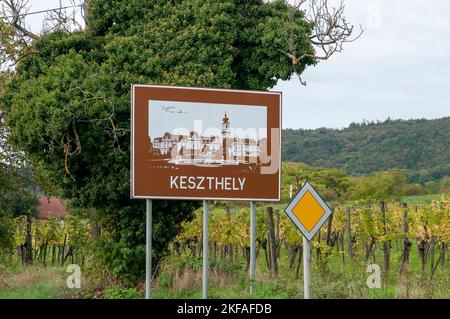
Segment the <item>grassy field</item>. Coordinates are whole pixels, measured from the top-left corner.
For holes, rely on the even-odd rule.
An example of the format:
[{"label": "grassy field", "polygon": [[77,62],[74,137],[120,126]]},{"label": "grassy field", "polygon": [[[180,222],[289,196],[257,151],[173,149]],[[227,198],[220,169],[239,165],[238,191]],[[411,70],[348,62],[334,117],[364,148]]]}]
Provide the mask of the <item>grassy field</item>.
[{"label": "grassy field", "polygon": [[11,269],[5,270],[0,273],[0,299],[51,299],[69,297],[69,292],[66,287],[64,270],[59,268],[51,268],[35,267],[14,267]]},{"label": "grassy field", "polygon": [[419,204],[425,202],[434,200],[438,200],[442,197],[448,198],[449,196],[450,198],[450,194],[430,194],[426,195],[418,195],[402,197],[404,198],[402,200],[410,204]]},{"label": "grassy field", "polygon": [[[400,275],[398,269],[399,265],[397,255],[393,253],[391,268],[388,274],[382,273],[382,288],[368,288],[366,282],[369,275],[366,271],[366,264],[358,259],[352,263],[346,257],[344,266],[342,259],[336,256],[328,260],[326,265],[320,263],[312,250],[312,286],[313,298],[450,298],[450,276],[448,267],[438,269],[434,278],[430,279],[428,268],[423,274],[420,269],[420,262],[416,250],[412,249],[409,271]],[[209,297],[215,299],[242,298],[303,298],[302,264],[299,269],[299,278],[295,277],[297,264],[289,269],[287,251],[283,249],[280,256],[279,273],[278,277],[270,277],[262,254],[257,260],[257,278],[253,295],[249,291],[250,284],[242,258],[218,260],[210,259],[210,274]],[[114,299],[133,298],[143,298],[143,283],[137,287],[124,287],[119,284],[106,285],[101,292],[82,277],[82,289],[69,290],[65,284],[67,274],[61,268],[21,267],[14,271],[3,272],[0,277],[0,299],[16,298],[23,299],[86,298],[110,298]],[[161,263],[161,271],[154,284],[153,298],[173,298],[190,299],[201,298],[201,257],[194,258],[188,255],[177,256],[171,255]],[[382,262],[382,251],[377,251],[377,258]]]},{"label": "grassy field", "polygon": [[[312,255],[312,286],[313,298],[450,298],[450,277],[448,268],[440,268],[432,280],[429,275],[428,268],[423,274],[420,269],[420,261],[416,252],[412,251],[409,271],[403,274],[399,274],[399,264],[394,254],[390,271],[386,274],[381,272],[382,287],[370,289],[366,283],[370,273],[366,272],[366,264],[359,259],[351,263],[347,259],[345,266],[340,258],[335,257],[329,260],[327,265],[319,263],[314,253]],[[299,277],[296,278],[296,268],[289,269],[287,251],[282,251],[279,268],[279,275],[275,278],[271,278],[262,256],[258,258],[257,277],[254,294],[250,294],[249,289],[250,283],[247,275],[244,271],[242,261],[228,260],[217,262],[212,261],[213,266],[210,272],[210,287],[209,292],[210,298],[303,298],[302,264],[299,270]],[[155,284],[154,298],[201,298],[201,270],[199,266],[182,268],[175,268],[171,270],[166,268],[164,274],[160,275]],[[190,259],[188,256],[180,257],[171,256],[172,260],[165,261],[173,265],[179,264],[173,259],[182,258]],[[380,250],[377,257],[382,264],[382,254]],[[197,260],[195,264],[199,265],[201,260]]]}]

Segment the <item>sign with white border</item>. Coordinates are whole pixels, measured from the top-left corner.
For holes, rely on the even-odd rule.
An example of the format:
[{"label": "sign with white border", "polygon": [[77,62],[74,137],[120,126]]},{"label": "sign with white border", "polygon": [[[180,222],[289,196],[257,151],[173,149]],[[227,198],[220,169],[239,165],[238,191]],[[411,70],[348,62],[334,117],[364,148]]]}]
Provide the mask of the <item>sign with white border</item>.
[{"label": "sign with white border", "polygon": [[258,201],[279,201],[281,184],[281,92],[179,87],[150,85],[132,85],[131,146],[131,198],[225,200]]},{"label": "sign with white border", "polygon": [[330,216],[333,213],[325,202],[308,181],[303,186],[293,198],[284,210],[285,212],[308,241],[311,241],[315,235]]}]

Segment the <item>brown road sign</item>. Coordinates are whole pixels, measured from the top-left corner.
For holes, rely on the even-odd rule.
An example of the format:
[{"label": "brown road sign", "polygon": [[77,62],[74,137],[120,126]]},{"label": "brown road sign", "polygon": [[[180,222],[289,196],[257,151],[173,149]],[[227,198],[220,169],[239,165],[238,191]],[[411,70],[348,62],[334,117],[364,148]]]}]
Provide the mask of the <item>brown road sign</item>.
[{"label": "brown road sign", "polygon": [[332,211],[312,186],[307,181],[305,184],[287,206],[285,209],[286,213],[309,242],[311,240],[329,217],[331,215]]},{"label": "brown road sign", "polygon": [[268,92],[141,85],[132,85],[131,161],[131,198],[201,199],[222,200],[276,201],[280,200],[281,172],[281,92]]}]

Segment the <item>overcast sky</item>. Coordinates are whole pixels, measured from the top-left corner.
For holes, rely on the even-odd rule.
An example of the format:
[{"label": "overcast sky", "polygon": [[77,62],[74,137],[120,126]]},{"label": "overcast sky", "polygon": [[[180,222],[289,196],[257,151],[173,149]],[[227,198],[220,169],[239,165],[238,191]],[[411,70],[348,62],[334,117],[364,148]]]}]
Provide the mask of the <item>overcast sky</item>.
[{"label": "overcast sky", "polygon": [[[274,90],[283,91],[283,128],[316,128],[320,127],[341,128],[347,126],[352,122],[392,119],[435,118],[450,116],[450,0],[346,0],[346,15],[349,21],[357,26],[361,24],[366,29],[360,40],[345,45],[345,51],[306,70],[302,77],[307,82],[307,86],[301,86],[296,78],[285,82],[279,82]],[[30,0],[31,11],[57,7],[60,0]],[[35,29],[44,15],[35,15],[27,17],[27,22]],[[70,5],[70,0],[62,0],[63,5]]]}]

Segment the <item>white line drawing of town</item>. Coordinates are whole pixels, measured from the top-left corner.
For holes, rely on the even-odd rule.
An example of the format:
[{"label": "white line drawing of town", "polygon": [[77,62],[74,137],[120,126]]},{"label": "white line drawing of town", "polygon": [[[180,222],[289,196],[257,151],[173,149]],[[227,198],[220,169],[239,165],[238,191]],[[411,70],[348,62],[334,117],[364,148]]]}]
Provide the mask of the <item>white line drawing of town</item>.
[{"label": "white line drawing of town", "polygon": [[148,133],[150,141],[150,148],[156,161],[164,161],[169,164],[176,165],[215,166],[242,165],[261,166],[260,155],[266,154],[267,140],[267,106],[232,105],[228,104],[169,101],[150,101],[149,103],[149,128]]}]

